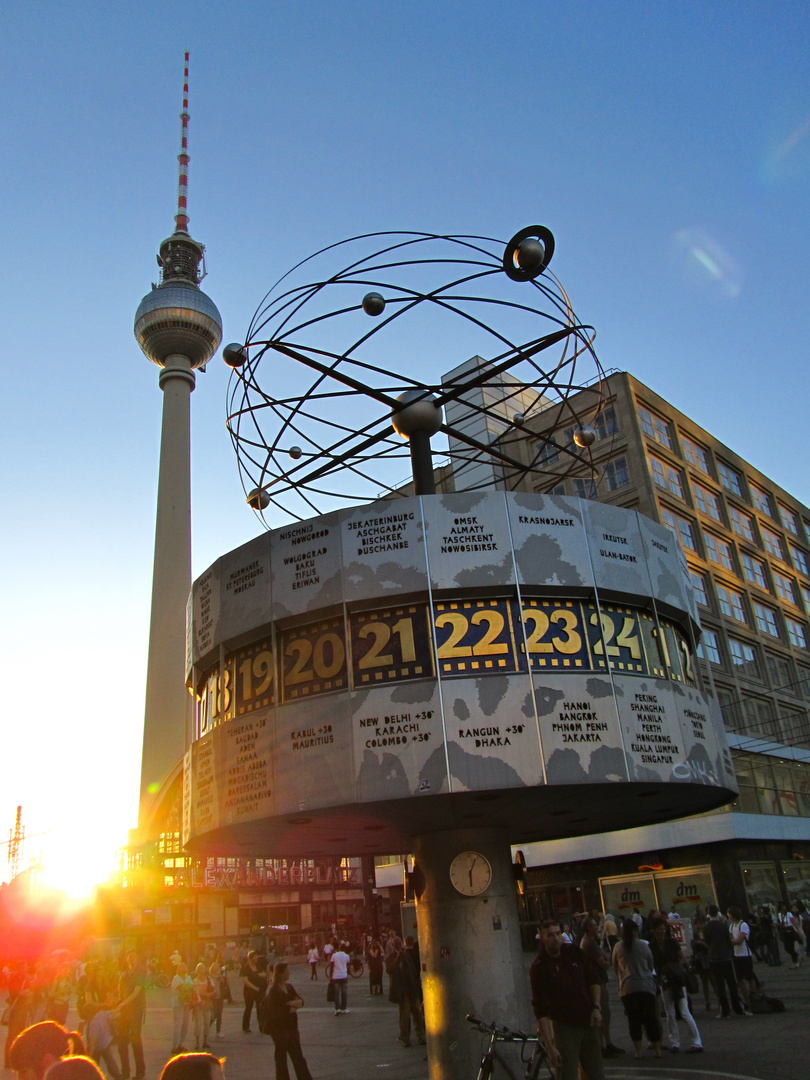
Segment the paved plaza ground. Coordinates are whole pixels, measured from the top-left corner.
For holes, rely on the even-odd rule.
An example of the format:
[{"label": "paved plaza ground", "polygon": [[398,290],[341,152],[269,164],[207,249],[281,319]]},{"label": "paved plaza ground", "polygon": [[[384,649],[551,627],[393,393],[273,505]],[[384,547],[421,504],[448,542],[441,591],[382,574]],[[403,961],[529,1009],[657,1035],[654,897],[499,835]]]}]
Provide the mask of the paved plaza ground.
[{"label": "paved plaza ground", "polygon": [[[625,1022],[614,988],[610,991],[614,1017],[613,1041],[628,1050],[626,1057],[605,1062],[608,1080],[742,1080],[806,1080],[809,1073],[807,1044],[810,1031],[810,961],[797,970],[756,964],[757,975],[766,983],[766,992],[785,1001],[786,1013],[718,1020],[715,1006],[707,1013],[701,996],[692,1003],[705,1047],[703,1055],[665,1054],[660,1062],[650,1055],[639,1061],[634,1060]],[[298,1015],[302,1044],[314,1080],[428,1080],[428,1066],[423,1047],[403,1048],[398,1041],[397,1009],[384,997],[369,997],[367,979],[349,980],[349,1015],[335,1017],[333,1007],[326,1004],[326,982],[309,983],[309,969],[303,964],[291,968],[291,980],[307,1005]],[[257,1032],[254,1013],[251,1035],[241,1033],[240,979],[231,974],[235,1003],[224,1008],[222,1041],[212,1040],[212,1051],[226,1058],[225,1080],[274,1080],[273,1041]],[[172,1015],[168,990],[149,989],[144,1041],[148,1080],[156,1080],[170,1053],[172,1038]],[[526,957],[525,988],[529,994],[528,969],[532,957]],[[185,1045],[193,1050],[193,1032]],[[483,1038],[471,1031],[471,1041]],[[71,1013],[70,1024],[76,1024],[75,1013]],[[472,1076],[452,1080],[476,1080]]]}]

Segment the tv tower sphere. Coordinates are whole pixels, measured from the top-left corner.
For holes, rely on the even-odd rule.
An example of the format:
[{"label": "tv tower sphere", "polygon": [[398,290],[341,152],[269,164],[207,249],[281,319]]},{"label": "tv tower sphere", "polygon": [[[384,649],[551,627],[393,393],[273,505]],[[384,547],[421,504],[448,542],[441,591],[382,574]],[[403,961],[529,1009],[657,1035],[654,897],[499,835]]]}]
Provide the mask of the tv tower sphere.
[{"label": "tv tower sphere", "polygon": [[181,355],[190,359],[192,370],[204,366],[217,350],[222,336],[221,318],[215,303],[196,285],[174,280],[161,284],[143,298],[135,315],[134,331],[140,347],[149,360],[163,368],[169,355]]}]

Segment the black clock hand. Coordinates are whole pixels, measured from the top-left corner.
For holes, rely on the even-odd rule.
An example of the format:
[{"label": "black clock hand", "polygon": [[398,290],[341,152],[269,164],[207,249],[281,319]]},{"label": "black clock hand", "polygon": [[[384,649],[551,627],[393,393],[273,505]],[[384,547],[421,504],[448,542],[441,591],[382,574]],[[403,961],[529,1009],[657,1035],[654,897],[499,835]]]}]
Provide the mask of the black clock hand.
[{"label": "black clock hand", "polygon": [[470,886],[471,890],[473,886],[472,875],[473,869],[478,859],[474,859],[470,867],[469,874],[469,878]]}]

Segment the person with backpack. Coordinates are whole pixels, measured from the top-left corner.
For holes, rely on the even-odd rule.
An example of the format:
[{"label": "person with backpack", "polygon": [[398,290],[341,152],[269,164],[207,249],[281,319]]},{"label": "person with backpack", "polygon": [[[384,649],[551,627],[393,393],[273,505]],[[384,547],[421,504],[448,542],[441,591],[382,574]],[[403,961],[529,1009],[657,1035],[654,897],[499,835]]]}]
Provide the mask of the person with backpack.
[{"label": "person with backpack", "polygon": [[756,979],[753,966],[753,956],[749,941],[751,932],[749,925],[742,917],[741,909],[735,905],[728,908],[728,915],[730,920],[729,931],[733,948],[733,965],[738,984],[739,991],[745,1010],[751,1013],[751,1004],[750,995],[756,988]]}]

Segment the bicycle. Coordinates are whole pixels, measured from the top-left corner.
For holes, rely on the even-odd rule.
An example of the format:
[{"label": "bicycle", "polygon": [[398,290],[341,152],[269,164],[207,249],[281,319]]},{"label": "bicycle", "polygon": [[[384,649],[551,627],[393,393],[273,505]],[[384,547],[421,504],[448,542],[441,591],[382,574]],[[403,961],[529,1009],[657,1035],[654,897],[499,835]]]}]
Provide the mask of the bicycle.
[{"label": "bicycle", "polygon": [[[510,1080],[518,1080],[512,1068],[496,1049],[497,1042],[520,1043],[520,1061],[525,1065],[524,1080],[547,1080],[556,1076],[556,1071],[552,1065],[542,1040],[536,1035],[531,1035],[492,1023],[488,1024],[471,1015],[467,1015],[466,1020],[482,1033],[490,1035],[489,1043],[481,1059],[477,1080],[491,1080],[496,1060]],[[535,1044],[531,1054],[527,1059],[525,1053],[528,1044]]]}]

